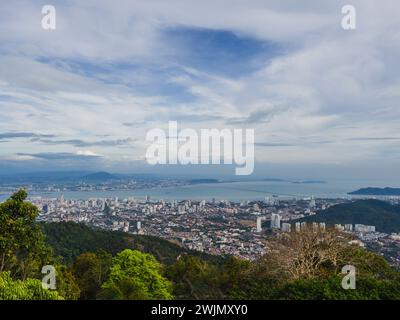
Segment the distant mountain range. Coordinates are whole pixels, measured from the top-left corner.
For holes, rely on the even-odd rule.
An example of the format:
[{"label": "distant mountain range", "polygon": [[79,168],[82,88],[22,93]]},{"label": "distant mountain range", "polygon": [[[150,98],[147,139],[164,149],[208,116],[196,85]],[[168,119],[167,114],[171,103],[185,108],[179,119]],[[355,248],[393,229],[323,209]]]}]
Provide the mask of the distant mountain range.
[{"label": "distant mountain range", "polygon": [[103,182],[113,180],[123,180],[132,179],[144,181],[150,181],[166,179],[176,179],[186,181],[191,184],[196,184],[230,182],[276,182],[300,184],[313,184],[326,183],[326,181],[316,180],[297,180],[274,178],[250,177],[220,178],[184,175],[180,176],[164,174],[138,173],[129,173],[125,174],[117,173],[111,173],[104,171],[44,171],[40,172],[32,172],[8,174],[0,174],[0,183],[15,184],[19,185],[31,183],[35,184],[58,183],[64,183],[91,182]]},{"label": "distant mountain range", "polygon": [[325,210],[318,211],[315,215],[305,217],[298,220],[299,221],[312,222],[324,222],[328,225],[341,224],[363,224],[376,226],[376,230],[379,232],[391,233],[392,232],[400,232],[400,206],[396,205],[392,205],[386,202],[372,199],[366,200],[359,200],[351,203],[339,204],[331,207]]},{"label": "distant mountain range", "polygon": [[366,188],[362,188],[352,192],[347,193],[353,195],[374,195],[393,196],[400,196],[400,188],[394,188],[388,187],[382,188],[372,187],[368,187]]},{"label": "distant mountain range", "polygon": [[[66,183],[89,182],[93,183],[100,182],[104,182],[114,180],[123,180],[132,179],[144,181],[151,181],[163,179],[177,179],[179,178],[164,175],[152,174],[123,174],[115,173],[115,174],[103,171],[96,172],[80,171],[62,171],[58,172],[37,172],[20,174],[0,175],[0,183],[7,183],[15,184],[32,183],[42,184],[47,183]],[[221,182],[221,180],[209,178],[196,178],[182,177],[181,180],[185,180],[191,184],[217,183]]]},{"label": "distant mountain range", "polygon": [[3,183],[19,184],[26,183],[35,183],[39,184],[48,183],[74,183],[83,181],[92,182],[97,182],[113,180],[135,179],[142,180],[153,180],[163,178],[165,178],[165,176],[154,174],[114,174],[102,171],[97,172],[85,171],[57,171],[55,172],[37,172],[2,175],[0,177],[0,182]]},{"label": "distant mountain range", "polygon": [[74,181],[78,180],[87,175],[93,173],[89,171],[56,171],[54,172],[34,172],[13,174],[9,174],[1,175],[0,178],[2,183],[36,183],[57,182],[61,182]]}]

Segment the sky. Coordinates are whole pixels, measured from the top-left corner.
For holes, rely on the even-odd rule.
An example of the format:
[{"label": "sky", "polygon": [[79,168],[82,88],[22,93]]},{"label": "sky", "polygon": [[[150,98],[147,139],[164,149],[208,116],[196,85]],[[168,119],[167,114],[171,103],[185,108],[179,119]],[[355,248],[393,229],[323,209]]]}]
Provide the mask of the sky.
[{"label": "sky", "polygon": [[[201,1],[155,0],[96,0],[30,1],[16,0],[0,2],[0,173],[54,170],[102,170],[131,173],[150,172],[176,174],[233,175],[233,166],[150,166],[145,163],[146,132],[154,128],[166,128],[169,121],[178,121],[179,128],[216,128],[221,129],[250,128],[255,130],[255,176],[286,177],[329,179],[400,179],[400,63],[400,3],[396,0],[351,0],[356,10],[356,30],[344,30],[341,25],[343,5],[348,1],[269,1],[205,0]],[[51,4],[56,8],[56,30],[45,30],[41,27],[42,5]]]}]

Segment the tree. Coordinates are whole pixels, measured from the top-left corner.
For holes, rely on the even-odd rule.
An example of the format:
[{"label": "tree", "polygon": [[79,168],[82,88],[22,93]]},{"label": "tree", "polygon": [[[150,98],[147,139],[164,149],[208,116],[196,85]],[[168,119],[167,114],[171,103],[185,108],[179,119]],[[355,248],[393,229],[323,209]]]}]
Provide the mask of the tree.
[{"label": "tree", "polygon": [[172,280],[174,284],[174,295],[179,298],[184,299],[219,299],[223,298],[223,294],[218,285],[220,280],[219,278],[219,270],[214,266],[198,257],[185,254],[178,258],[176,262],[167,269],[167,277]]},{"label": "tree", "polygon": [[112,256],[104,251],[102,251],[97,254],[88,252],[82,254],[78,256],[74,262],[72,267],[72,271],[79,285],[80,291],[81,289],[80,299],[87,300],[94,300],[101,289],[101,285],[106,281],[111,264]]},{"label": "tree", "polygon": [[254,299],[269,299],[275,292],[280,283],[280,279],[274,275],[274,273],[269,269],[270,265],[267,269],[264,265],[254,262],[252,262],[235,258],[231,258],[226,261],[222,267],[221,281],[220,286],[225,293],[225,297],[229,299],[237,299],[241,300]]},{"label": "tree", "polygon": [[275,238],[267,242],[267,252],[261,260],[261,264],[272,266],[271,270],[275,270],[282,277],[286,277],[290,279],[311,278],[318,276],[322,272],[327,270],[337,272],[341,266],[348,263],[342,264],[345,253],[351,246],[349,244],[350,236],[334,229],[321,230],[321,229],[316,230],[309,227],[298,232],[282,233],[278,234]]},{"label": "tree", "polygon": [[26,201],[27,195],[26,191],[22,189],[15,193],[6,201],[0,204],[0,272],[6,270],[10,271],[13,278],[25,279],[29,276],[37,275],[42,266],[47,264],[51,255],[51,250],[45,243],[44,236],[40,229],[34,221],[38,215],[38,211],[37,207]]},{"label": "tree", "polygon": [[57,291],[53,291],[49,290],[43,288],[40,280],[34,279],[29,278],[23,281],[21,280],[13,280],[11,277],[9,272],[0,272],[0,300],[63,300],[63,298]]},{"label": "tree", "polygon": [[173,297],[171,293],[172,289],[171,283],[161,275],[161,266],[152,255],[139,252],[139,251],[127,249],[118,254],[113,260],[109,275],[107,280],[102,286],[103,289],[99,298],[122,300],[153,299],[172,299]]},{"label": "tree", "polygon": [[56,272],[56,288],[57,292],[67,300],[75,300],[79,299],[80,295],[80,288],[74,275],[65,265],[59,264],[55,264]]}]

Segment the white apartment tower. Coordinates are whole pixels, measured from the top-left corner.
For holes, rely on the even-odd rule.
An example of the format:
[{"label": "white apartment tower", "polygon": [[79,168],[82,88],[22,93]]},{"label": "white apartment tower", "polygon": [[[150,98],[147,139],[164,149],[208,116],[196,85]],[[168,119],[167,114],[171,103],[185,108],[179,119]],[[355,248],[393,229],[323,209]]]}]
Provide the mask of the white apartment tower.
[{"label": "white apartment tower", "polygon": [[256,230],[257,232],[261,232],[262,230],[262,217],[257,217],[257,223]]},{"label": "white apartment tower", "polygon": [[274,214],[274,212],[271,216],[271,229],[280,229],[281,217],[279,214]]}]

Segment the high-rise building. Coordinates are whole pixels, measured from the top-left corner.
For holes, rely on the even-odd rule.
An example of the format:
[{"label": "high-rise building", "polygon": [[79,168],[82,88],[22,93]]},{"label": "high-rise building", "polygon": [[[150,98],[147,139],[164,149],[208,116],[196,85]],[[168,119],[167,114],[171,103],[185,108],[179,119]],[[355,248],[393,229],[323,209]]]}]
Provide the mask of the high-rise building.
[{"label": "high-rise building", "polygon": [[352,231],[353,229],[353,225],[351,224],[345,224],[344,227],[345,230],[348,231]]},{"label": "high-rise building", "polygon": [[271,229],[280,229],[281,216],[278,214],[276,214],[272,213],[271,216]]},{"label": "high-rise building", "polygon": [[129,228],[130,224],[127,220],[125,223],[124,221],[123,231],[125,232],[129,232]]},{"label": "high-rise building", "polygon": [[316,202],[313,196],[312,196],[309,204],[309,208],[312,209],[316,207]]},{"label": "high-rise building", "polygon": [[262,217],[257,217],[257,223],[256,230],[257,232],[261,232],[262,230]]}]

